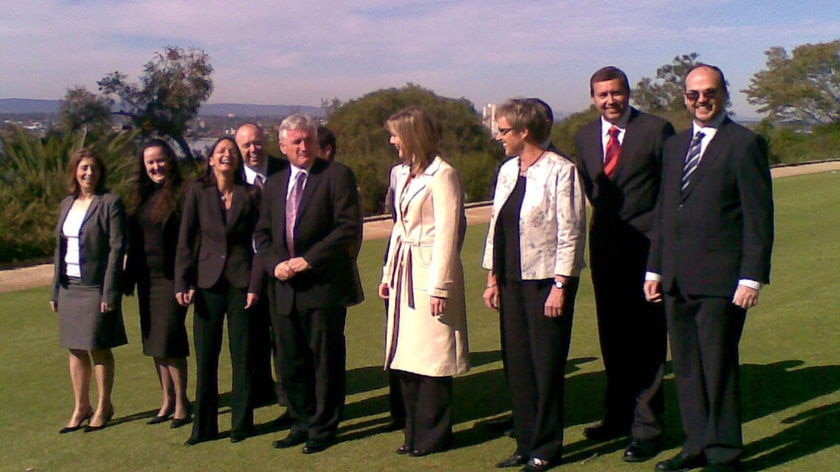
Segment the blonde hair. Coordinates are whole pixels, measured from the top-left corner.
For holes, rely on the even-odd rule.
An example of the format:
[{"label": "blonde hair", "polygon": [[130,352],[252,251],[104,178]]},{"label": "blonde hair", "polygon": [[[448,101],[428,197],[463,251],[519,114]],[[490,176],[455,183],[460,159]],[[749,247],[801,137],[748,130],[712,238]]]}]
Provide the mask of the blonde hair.
[{"label": "blonde hair", "polygon": [[420,107],[407,107],[391,115],[386,122],[386,127],[390,133],[399,138],[404,155],[408,156],[407,160],[413,174],[417,174],[424,170],[440,152],[441,129],[437,120]]}]

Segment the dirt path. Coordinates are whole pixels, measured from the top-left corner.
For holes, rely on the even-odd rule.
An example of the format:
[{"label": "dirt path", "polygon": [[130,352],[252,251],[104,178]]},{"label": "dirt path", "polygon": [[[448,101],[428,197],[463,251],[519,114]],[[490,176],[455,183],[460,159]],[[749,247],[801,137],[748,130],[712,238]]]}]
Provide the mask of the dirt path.
[{"label": "dirt path", "polygon": [[[51,264],[44,264],[30,267],[0,271],[0,293],[46,286],[51,283],[53,269]],[[773,168],[771,172],[774,178],[786,177],[814,173],[834,171],[840,171],[840,160],[833,161],[793,165]],[[364,223],[364,240],[385,238],[389,236],[392,228],[391,219],[378,219]],[[469,207],[466,212],[469,225],[485,224],[489,221],[490,209],[489,204],[478,204]]]}]

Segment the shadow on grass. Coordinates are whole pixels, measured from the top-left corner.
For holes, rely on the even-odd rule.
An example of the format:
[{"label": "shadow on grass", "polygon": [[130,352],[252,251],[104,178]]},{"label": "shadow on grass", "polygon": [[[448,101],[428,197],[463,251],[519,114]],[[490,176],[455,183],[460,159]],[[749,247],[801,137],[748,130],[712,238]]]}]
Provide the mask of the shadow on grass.
[{"label": "shadow on grass", "polygon": [[[743,413],[745,420],[758,419],[840,390],[840,366],[820,366],[800,368],[805,362],[797,360],[788,360],[765,365],[749,364],[742,366],[742,391]],[[786,463],[840,445],[840,403],[835,402],[817,407],[780,420],[780,425],[791,425],[778,433],[747,444],[745,448],[744,470],[761,470]]]}]

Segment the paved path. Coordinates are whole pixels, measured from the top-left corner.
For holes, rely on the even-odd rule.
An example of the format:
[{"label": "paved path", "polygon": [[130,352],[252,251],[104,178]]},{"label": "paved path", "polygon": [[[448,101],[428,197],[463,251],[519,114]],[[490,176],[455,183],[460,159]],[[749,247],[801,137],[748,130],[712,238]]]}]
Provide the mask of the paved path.
[{"label": "paved path", "polygon": [[[53,272],[52,264],[45,264],[31,267],[0,271],[0,293],[46,286],[51,283]],[[840,160],[779,167],[773,168],[772,173],[774,178],[840,170]],[[390,235],[392,227],[391,219],[375,219],[364,224],[364,240],[385,238]],[[476,204],[466,209],[468,225],[485,224],[489,221],[490,209],[489,204]]]}]

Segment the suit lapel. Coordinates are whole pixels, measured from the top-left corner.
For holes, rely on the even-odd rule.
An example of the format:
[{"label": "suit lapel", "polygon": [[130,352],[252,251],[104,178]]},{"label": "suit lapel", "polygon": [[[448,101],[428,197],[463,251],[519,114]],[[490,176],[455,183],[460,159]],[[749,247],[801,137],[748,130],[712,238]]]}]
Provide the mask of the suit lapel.
[{"label": "suit lapel", "polygon": [[57,221],[59,222],[58,227],[58,234],[61,235],[62,231],[62,227],[65,220],[69,211],[72,207],[73,203],[75,199],[70,197],[63,201],[61,207],[60,207]]},{"label": "suit lapel", "polygon": [[94,215],[98,208],[101,203],[101,197],[98,193],[93,197],[92,201],[87,210],[82,223],[81,227],[83,230],[85,226],[90,218]]},{"label": "suit lapel", "polygon": [[589,174],[590,180],[591,178],[594,182],[603,171],[604,167],[604,152],[601,131],[601,121],[600,118],[594,122],[588,131],[589,135],[587,139],[593,145],[583,151],[583,159]]},{"label": "suit lapel", "polygon": [[234,185],[232,189],[232,194],[233,198],[230,209],[227,211],[226,226],[226,232],[229,233],[236,223],[244,207],[247,196],[247,191],[242,185]]},{"label": "suit lapel", "polygon": [[417,184],[411,185],[404,189],[404,196],[400,200],[401,211],[404,216],[407,212],[408,208],[413,200],[421,195],[425,194],[429,187],[428,182],[440,167],[440,157],[436,157],[427,167],[422,174],[418,175],[411,183],[417,180]]},{"label": "suit lapel", "polygon": [[302,216],[306,210],[309,202],[316,191],[321,180],[321,176],[327,164],[326,162],[319,159],[317,159],[313,165],[309,169],[298,210],[296,221],[296,225],[300,222]]}]

